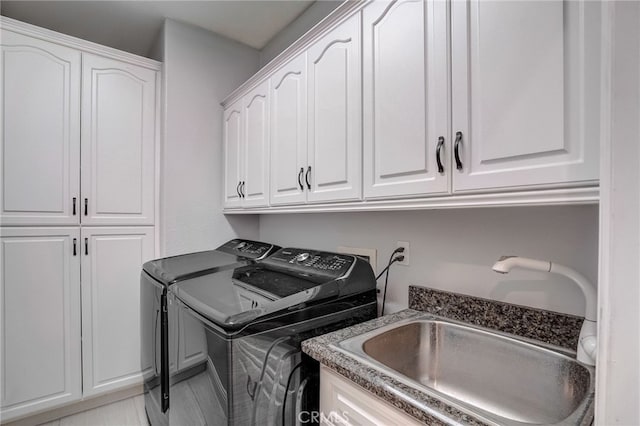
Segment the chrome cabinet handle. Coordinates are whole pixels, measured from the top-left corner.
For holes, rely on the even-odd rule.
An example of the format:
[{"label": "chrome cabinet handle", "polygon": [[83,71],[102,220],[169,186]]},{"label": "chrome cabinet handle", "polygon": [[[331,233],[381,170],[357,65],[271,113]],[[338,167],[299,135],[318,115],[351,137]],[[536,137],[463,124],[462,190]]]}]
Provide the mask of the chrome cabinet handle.
[{"label": "chrome cabinet handle", "polygon": [[440,136],[438,140],[436,151],[436,159],[438,171],[438,173],[444,173],[444,168],[441,159],[441,151],[444,145],[445,139],[444,137]]},{"label": "chrome cabinet handle", "polygon": [[245,198],[245,194],[244,189],[245,185],[245,181],[241,181],[240,189],[241,197],[244,198]]},{"label": "chrome cabinet handle", "polygon": [[241,198],[240,188],[239,190],[241,183],[241,181],[238,181],[238,183],[236,187],[236,191],[239,198]]},{"label": "chrome cabinet handle", "polygon": [[88,198],[85,198],[84,201],[84,215],[87,216],[88,214]]},{"label": "chrome cabinet handle", "polygon": [[77,254],[77,238],[73,238],[73,256],[76,256]]},{"label": "chrome cabinet handle", "polygon": [[311,171],[311,166],[308,166],[307,172],[306,172],[305,176],[305,180],[308,190],[311,190],[311,185],[309,180]]},{"label": "chrome cabinet handle", "polygon": [[459,146],[462,142],[463,135],[462,132],[458,131],[457,133],[456,131],[456,137],[454,147],[454,155],[456,164],[456,168],[459,170],[463,170],[463,165],[460,159],[459,152]]},{"label": "chrome cabinet handle", "polygon": [[298,183],[300,187],[300,190],[304,190],[304,187],[301,179],[304,172],[304,168],[301,167],[299,172],[298,175]]},{"label": "chrome cabinet handle", "polygon": [[85,243],[85,255],[88,255],[88,238],[83,239],[86,241],[84,241]]},{"label": "chrome cabinet handle", "polygon": [[77,198],[75,197],[72,198],[73,202],[72,213],[75,217],[76,213],[76,206]]}]

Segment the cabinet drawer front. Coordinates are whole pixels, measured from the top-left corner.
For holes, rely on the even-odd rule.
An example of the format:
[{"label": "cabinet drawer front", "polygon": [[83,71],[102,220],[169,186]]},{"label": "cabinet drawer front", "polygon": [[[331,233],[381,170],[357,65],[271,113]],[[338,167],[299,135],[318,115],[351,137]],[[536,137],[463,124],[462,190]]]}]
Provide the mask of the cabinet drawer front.
[{"label": "cabinet drawer front", "polygon": [[82,129],[82,222],[86,224],[134,224],[149,225],[154,223],[155,182],[156,100],[156,71],[89,54],[83,54]]},{"label": "cabinet drawer front", "polygon": [[80,101],[80,52],[58,45],[11,32],[3,29],[1,33],[2,52],[0,56],[1,94],[4,103],[0,104],[3,127],[0,155],[0,174],[3,178],[0,190],[0,221],[4,225],[38,225],[77,224],[80,216],[74,215],[73,200],[79,197]]}]

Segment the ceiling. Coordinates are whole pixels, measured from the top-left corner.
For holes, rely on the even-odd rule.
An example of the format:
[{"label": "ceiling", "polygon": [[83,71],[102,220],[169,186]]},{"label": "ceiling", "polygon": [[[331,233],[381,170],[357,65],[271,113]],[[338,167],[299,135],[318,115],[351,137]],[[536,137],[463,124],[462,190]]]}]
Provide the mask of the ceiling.
[{"label": "ceiling", "polygon": [[243,0],[189,1],[118,1],[114,0],[96,1],[60,1],[2,0],[0,4],[0,13],[5,16],[63,33],[147,57],[160,32],[164,19],[168,18],[201,27],[260,50],[278,33],[312,4],[314,0]]}]

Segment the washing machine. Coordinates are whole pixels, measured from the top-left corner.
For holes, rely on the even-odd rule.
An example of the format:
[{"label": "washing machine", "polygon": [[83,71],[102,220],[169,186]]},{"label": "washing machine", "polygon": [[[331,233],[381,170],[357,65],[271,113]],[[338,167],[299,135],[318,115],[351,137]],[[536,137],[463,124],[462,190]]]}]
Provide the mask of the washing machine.
[{"label": "washing machine", "polygon": [[200,277],[248,265],[265,258],[276,251],[279,247],[266,243],[241,239],[233,239],[214,250],[204,251],[159,259],[144,263],[141,275],[141,365],[144,381],[145,407],[149,420],[154,419],[153,424],[165,424],[170,400],[170,383],[195,372],[205,358],[203,353],[202,330],[201,325],[186,315],[175,302],[174,297],[168,290],[173,286],[183,281],[196,280]]},{"label": "washing machine", "polygon": [[179,365],[169,376],[169,404],[162,417],[148,415],[152,424],[189,425],[281,426],[298,424],[319,407],[318,363],[301,353],[301,341],[373,318],[377,313],[375,277],[369,263],[354,256],[308,249],[284,248],[259,261],[183,280],[170,287],[168,293],[179,310],[192,323],[189,355],[194,362],[182,370]]}]

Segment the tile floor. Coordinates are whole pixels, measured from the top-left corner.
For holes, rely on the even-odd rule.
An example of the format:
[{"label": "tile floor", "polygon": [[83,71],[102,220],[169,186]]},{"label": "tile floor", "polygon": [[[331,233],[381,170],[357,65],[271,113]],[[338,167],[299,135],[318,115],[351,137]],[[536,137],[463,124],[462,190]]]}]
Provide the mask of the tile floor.
[{"label": "tile floor", "polygon": [[146,415],[144,409],[144,395],[138,395],[138,396],[120,401],[76,414],[43,424],[42,426],[148,426]]}]

